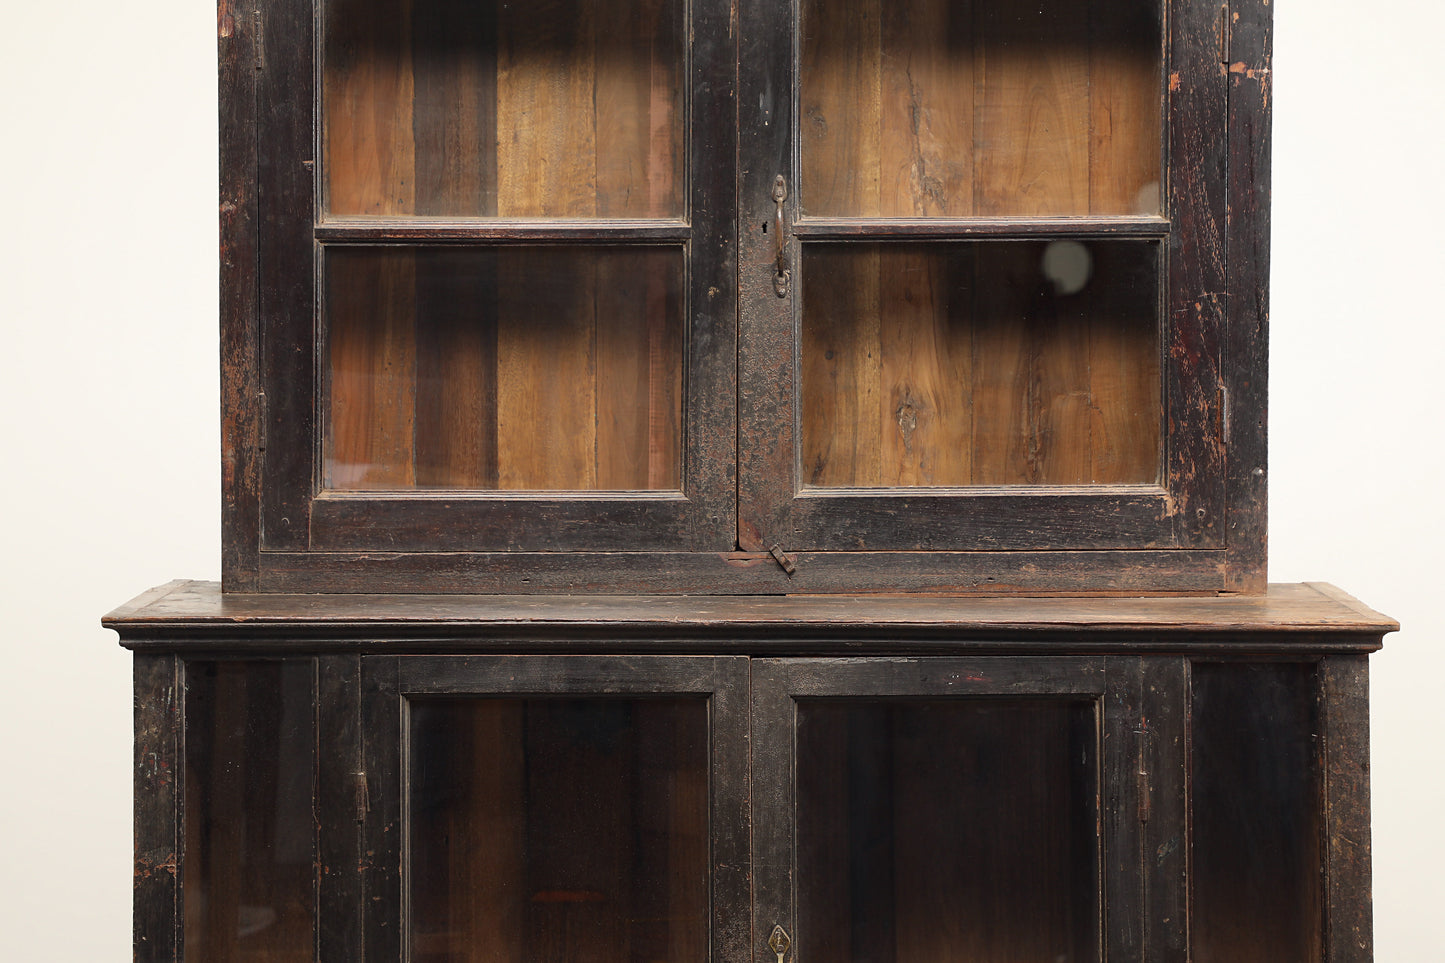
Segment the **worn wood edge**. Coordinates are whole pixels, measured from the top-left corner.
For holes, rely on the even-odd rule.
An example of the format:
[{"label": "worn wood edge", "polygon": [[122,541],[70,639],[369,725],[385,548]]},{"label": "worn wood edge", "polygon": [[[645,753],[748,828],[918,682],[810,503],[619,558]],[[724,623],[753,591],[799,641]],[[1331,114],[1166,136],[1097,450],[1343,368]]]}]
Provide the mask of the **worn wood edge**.
[{"label": "worn wood edge", "polygon": [[1228,576],[1233,590],[1261,591],[1267,579],[1267,460],[1269,284],[1271,225],[1271,115],[1272,9],[1267,0],[1246,0],[1229,5],[1228,121],[1226,254],[1229,295],[1222,372],[1228,392],[1227,526]]},{"label": "worn wood edge", "polygon": [[1368,663],[1363,656],[1328,658],[1321,663],[1318,685],[1324,741],[1323,792],[1325,848],[1325,960],[1329,963],[1369,963],[1373,958],[1372,855],[1370,812],[1370,781]]},{"label": "worn wood edge", "polygon": [[221,478],[222,572],[226,585],[236,591],[254,591],[257,585],[260,526],[261,427],[259,357],[259,282],[257,114],[257,82],[253,5],[247,0],[217,0],[218,61],[219,197],[218,224],[220,239],[219,300],[221,380]]},{"label": "worn wood edge", "polygon": [[179,960],[182,956],[183,779],[181,722],[183,689],[178,660],[168,655],[139,655],[134,659],[133,844],[133,959],[150,963]]},{"label": "worn wood edge", "polygon": [[158,604],[164,599],[191,586],[215,586],[216,583],[198,582],[194,580],[176,579],[152,588],[117,607],[102,617],[101,624],[107,628],[117,629],[118,624],[130,622],[145,617],[142,613]]},{"label": "worn wood edge", "polygon": [[1386,634],[1400,631],[1400,625],[1398,621],[1375,610],[1348,593],[1330,583],[1320,582],[1301,583],[1325,597],[1351,609],[1364,621],[1381,626]]}]

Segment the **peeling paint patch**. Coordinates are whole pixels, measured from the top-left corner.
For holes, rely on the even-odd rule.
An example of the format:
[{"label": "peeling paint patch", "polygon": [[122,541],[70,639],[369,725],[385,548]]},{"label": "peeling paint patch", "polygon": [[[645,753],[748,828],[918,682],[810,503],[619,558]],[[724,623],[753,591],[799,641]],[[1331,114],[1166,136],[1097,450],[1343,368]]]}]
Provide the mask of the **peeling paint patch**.
[{"label": "peeling paint patch", "polygon": [[1171,73],[1169,83],[1169,90],[1172,92],[1176,92],[1180,90],[1182,85],[1181,74],[1177,71]]},{"label": "peeling paint patch", "polygon": [[231,0],[219,0],[217,8],[218,26],[218,36],[223,39],[229,38],[233,35],[235,26]]}]

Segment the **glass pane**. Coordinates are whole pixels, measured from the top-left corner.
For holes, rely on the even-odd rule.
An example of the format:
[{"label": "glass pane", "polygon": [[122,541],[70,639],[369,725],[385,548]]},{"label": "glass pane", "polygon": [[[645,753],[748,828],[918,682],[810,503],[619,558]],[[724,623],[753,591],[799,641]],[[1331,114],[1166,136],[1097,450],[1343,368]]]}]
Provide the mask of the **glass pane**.
[{"label": "glass pane", "polygon": [[797,752],[798,910],[797,958],[812,963],[909,963],[947,960],[1022,963],[1078,963],[1099,959],[1099,843],[1097,823],[1097,740],[1094,707],[1090,702],[980,700],[866,702],[807,701],[799,703]]},{"label": "glass pane", "polygon": [[802,0],[801,98],[802,202],[805,213],[826,216],[1024,216],[1159,213],[1162,122],[1162,29],[1158,3],[1145,0]]},{"label": "glass pane", "polygon": [[1198,963],[1264,963],[1321,961],[1323,928],[1321,790],[1315,735],[1318,731],[1314,666],[1297,664],[1194,664],[1192,671],[1191,753],[1193,806],[1191,871],[1193,886],[1190,930],[1192,957]]},{"label": "glass pane", "polygon": [[326,4],[323,58],[324,181],[329,213],[340,215],[515,217],[675,217],[683,215],[684,95],[683,3],[679,0],[423,0],[331,0]]},{"label": "glass pane", "polygon": [[414,488],[588,490],[679,489],[683,350],[682,248],[580,248],[574,247],[432,248],[332,247],[325,258],[328,387],[324,485],[333,489],[409,489]]},{"label": "glass pane", "polygon": [[471,698],[413,701],[410,716],[410,818],[411,959],[416,963],[485,960],[495,963],[644,963],[661,960],[703,961],[708,958],[708,739],[706,699],[613,699]]},{"label": "glass pane", "polygon": [[956,486],[1156,483],[1161,459],[1161,399],[1158,306],[1159,244],[1152,242],[1059,240],[958,243],[817,243],[804,245],[801,357],[801,464],[804,483],[819,486]]},{"label": "glass pane", "polygon": [[313,808],[315,737],[312,660],[259,662],[189,663],[186,670],[184,823],[186,868],[183,876],[184,944],[188,960],[310,963],[314,955],[315,818]]}]

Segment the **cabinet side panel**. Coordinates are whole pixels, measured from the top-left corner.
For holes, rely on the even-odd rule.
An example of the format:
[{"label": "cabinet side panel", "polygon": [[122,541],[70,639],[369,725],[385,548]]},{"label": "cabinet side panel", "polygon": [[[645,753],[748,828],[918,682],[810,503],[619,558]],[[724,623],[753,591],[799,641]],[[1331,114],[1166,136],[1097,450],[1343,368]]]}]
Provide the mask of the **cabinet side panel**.
[{"label": "cabinet side panel", "polygon": [[1267,399],[1270,245],[1272,9],[1267,0],[1245,0],[1230,4],[1231,17],[1229,80],[1229,192],[1228,250],[1230,295],[1225,375],[1230,398],[1228,480],[1228,583],[1230,590],[1262,595],[1267,581]]},{"label": "cabinet side panel", "polygon": [[221,1],[218,13],[219,88],[221,397],[222,497],[222,573],[227,590],[254,591],[256,587],[260,531],[259,505],[261,468],[259,445],[261,425],[259,363],[260,321],[257,286],[256,81],[253,21],[250,4]]},{"label": "cabinet side panel", "polygon": [[180,843],[178,831],[182,817],[176,780],[181,773],[179,746],[179,688],[176,659],[170,656],[135,655],[133,669],[134,697],[134,883],[133,950],[136,963],[158,963],[180,959]]},{"label": "cabinet side panel", "polygon": [[1373,958],[1373,939],[1370,805],[1368,677],[1367,656],[1326,657],[1319,672],[1325,746],[1325,823],[1327,852],[1326,907],[1327,918],[1326,941],[1328,963],[1369,963]]}]

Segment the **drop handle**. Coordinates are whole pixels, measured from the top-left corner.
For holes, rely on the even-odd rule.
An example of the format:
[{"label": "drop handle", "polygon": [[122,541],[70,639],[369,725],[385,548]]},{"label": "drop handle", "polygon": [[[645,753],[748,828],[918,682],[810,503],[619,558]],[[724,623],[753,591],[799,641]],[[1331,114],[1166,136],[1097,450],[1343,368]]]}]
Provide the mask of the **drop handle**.
[{"label": "drop handle", "polygon": [[785,957],[791,945],[791,939],[785,930],[779,925],[775,925],[768,940],[768,947],[776,954],[778,963],[784,963]]},{"label": "drop handle", "polygon": [[[786,181],[782,175],[778,175],[773,183],[772,196],[776,206],[775,221],[776,269],[773,281],[775,292],[782,299],[788,295],[792,273],[788,263],[786,235],[786,223],[784,205],[788,195]],[[782,934],[786,941],[786,933]]]}]

